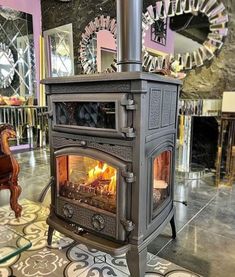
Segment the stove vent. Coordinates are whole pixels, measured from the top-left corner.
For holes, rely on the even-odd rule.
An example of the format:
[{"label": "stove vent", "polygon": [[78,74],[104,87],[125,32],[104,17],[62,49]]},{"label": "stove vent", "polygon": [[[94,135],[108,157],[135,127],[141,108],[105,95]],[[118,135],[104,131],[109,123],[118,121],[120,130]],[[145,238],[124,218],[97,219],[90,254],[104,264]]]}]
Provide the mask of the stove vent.
[{"label": "stove vent", "polygon": [[118,47],[117,56],[117,65],[118,72],[125,72],[142,71],[142,14],[143,0],[117,0],[117,26],[118,30],[117,43]]}]

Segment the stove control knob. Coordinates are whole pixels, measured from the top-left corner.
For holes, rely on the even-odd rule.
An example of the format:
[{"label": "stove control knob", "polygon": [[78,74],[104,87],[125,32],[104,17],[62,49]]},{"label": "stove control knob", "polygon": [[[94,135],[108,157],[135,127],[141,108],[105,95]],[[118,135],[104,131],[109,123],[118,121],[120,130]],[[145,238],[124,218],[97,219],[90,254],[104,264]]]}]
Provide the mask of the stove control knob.
[{"label": "stove control knob", "polygon": [[102,231],[105,227],[105,221],[103,217],[104,216],[98,215],[100,214],[96,214],[92,216],[92,225],[96,231]]},{"label": "stove control knob", "polygon": [[66,203],[63,207],[63,213],[66,218],[72,218],[73,214],[74,214],[74,210],[72,206],[71,205],[67,203],[67,205]]}]

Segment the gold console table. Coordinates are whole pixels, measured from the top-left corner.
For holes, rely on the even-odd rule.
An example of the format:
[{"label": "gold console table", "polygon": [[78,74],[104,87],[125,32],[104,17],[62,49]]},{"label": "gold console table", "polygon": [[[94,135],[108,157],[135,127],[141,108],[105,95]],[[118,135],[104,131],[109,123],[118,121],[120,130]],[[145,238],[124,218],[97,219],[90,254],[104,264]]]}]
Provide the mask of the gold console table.
[{"label": "gold console table", "polygon": [[11,124],[14,128],[16,132],[17,136],[17,140],[16,142],[17,146],[20,145],[20,141],[23,137],[23,130],[27,129],[27,134],[26,139],[30,149],[35,147],[35,141],[37,141],[38,146],[43,147],[46,143],[46,138],[47,122],[48,122],[46,113],[48,108],[45,106],[0,106],[0,124],[6,123]]}]

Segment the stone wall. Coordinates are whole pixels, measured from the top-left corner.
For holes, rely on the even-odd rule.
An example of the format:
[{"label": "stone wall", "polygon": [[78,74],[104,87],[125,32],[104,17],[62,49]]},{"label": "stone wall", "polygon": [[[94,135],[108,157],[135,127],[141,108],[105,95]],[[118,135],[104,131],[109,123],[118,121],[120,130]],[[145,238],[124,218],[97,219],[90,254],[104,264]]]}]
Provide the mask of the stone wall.
[{"label": "stone wall", "polygon": [[[191,71],[185,79],[182,88],[182,97],[196,97],[198,96],[206,98],[220,97],[223,91],[228,90],[235,90],[235,10],[234,0],[223,0],[223,1],[227,7],[230,19],[229,26],[229,33],[221,52],[210,62],[209,62],[202,67]],[[66,24],[73,23],[74,41],[75,72],[79,74],[78,52],[81,35],[86,25],[97,16],[102,14],[116,17],[116,7],[115,0],[73,0],[67,4],[56,0],[41,0],[42,10],[42,24],[43,30],[47,30],[53,28]],[[155,2],[151,0],[144,0],[144,10],[149,5]]]}]

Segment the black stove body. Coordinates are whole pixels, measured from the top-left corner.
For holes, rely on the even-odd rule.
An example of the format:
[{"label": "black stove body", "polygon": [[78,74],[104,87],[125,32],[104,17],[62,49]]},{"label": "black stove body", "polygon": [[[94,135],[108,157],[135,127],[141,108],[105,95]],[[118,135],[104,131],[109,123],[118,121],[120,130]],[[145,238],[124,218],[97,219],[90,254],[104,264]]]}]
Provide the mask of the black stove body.
[{"label": "black stove body", "polygon": [[173,198],[174,182],[178,95],[180,82],[176,80],[152,74],[137,72],[119,73],[49,79],[45,81],[49,107],[50,145],[51,149],[52,198],[51,207],[51,213],[47,220],[49,226],[48,242],[51,242],[52,233],[54,229],[66,234],[76,240],[114,255],[127,254],[127,260],[131,276],[143,277],[146,269],[147,245],[156,238],[169,221],[175,235]]}]

